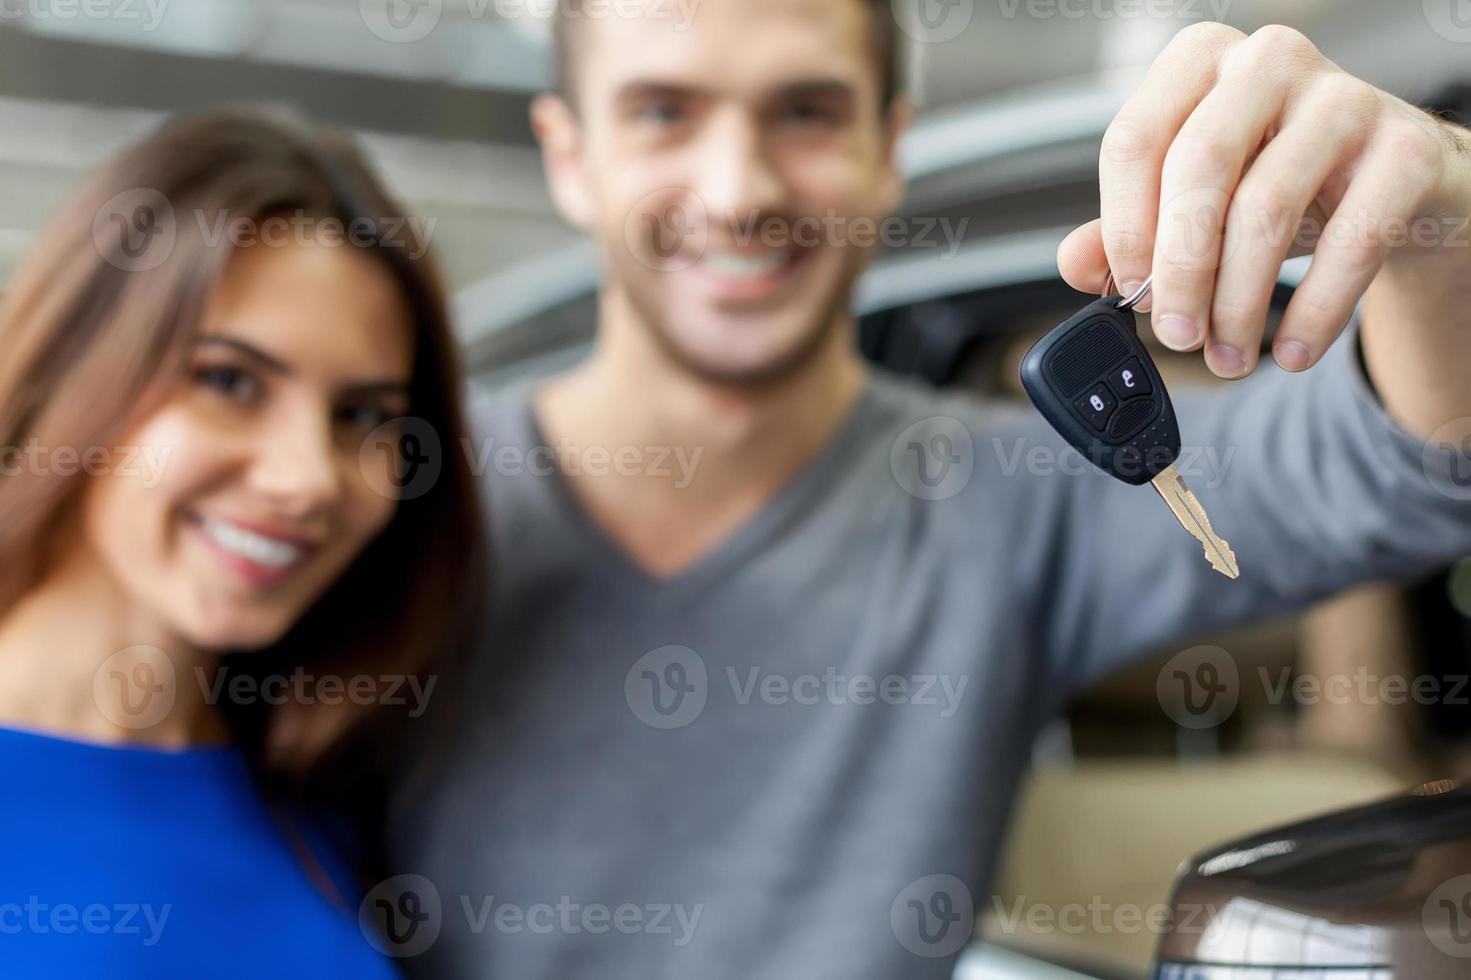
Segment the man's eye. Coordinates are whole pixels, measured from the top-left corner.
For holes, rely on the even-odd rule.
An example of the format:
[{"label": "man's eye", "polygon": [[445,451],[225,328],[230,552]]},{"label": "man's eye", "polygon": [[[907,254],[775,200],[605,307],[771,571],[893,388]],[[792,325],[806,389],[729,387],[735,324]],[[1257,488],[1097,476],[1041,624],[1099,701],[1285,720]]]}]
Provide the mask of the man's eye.
[{"label": "man's eye", "polygon": [[645,106],[640,113],[640,120],[658,125],[671,125],[681,121],[685,117],[682,109],[674,103],[656,103]]},{"label": "man's eye", "polygon": [[789,106],[786,111],[786,120],[799,125],[832,125],[837,119],[837,115],[828,107],[817,104],[804,104],[798,103]]},{"label": "man's eye", "polygon": [[194,378],[197,384],[216,392],[232,402],[243,404],[255,398],[259,392],[259,382],[247,372],[237,368],[226,366],[209,366],[195,369]]}]

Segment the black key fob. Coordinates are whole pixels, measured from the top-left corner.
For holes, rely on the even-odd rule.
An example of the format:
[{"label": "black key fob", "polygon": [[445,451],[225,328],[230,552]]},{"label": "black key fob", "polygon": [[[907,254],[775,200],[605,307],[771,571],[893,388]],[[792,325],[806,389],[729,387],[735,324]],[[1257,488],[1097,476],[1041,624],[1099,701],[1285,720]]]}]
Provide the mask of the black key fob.
[{"label": "black key fob", "polygon": [[1049,332],[1026,353],[1021,366],[1021,383],[1045,419],[1076,449],[1105,472],[1131,485],[1147,484],[1178,459],[1182,442],[1172,404],[1153,360],[1138,336],[1133,309],[1120,309],[1121,297],[1113,296],[1098,300]]}]

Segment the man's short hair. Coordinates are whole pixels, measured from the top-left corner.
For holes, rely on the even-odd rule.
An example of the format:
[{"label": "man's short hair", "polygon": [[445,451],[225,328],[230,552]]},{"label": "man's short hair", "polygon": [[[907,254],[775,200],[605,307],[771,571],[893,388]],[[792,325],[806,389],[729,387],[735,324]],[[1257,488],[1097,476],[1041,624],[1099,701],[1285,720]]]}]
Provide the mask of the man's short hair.
[{"label": "man's short hair", "polygon": [[[863,4],[869,14],[874,63],[878,73],[881,107],[887,109],[899,94],[900,86],[902,49],[890,0],[854,0]],[[554,78],[558,94],[570,102],[574,102],[575,84],[571,33],[582,19],[583,0],[561,0],[554,6],[553,35]]]}]

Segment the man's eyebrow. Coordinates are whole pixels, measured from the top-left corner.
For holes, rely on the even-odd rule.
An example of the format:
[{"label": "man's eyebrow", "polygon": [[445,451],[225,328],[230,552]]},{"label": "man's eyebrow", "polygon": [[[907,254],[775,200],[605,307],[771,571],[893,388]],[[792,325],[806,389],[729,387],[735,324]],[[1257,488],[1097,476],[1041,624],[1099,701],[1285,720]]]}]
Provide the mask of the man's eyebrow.
[{"label": "man's eyebrow", "polygon": [[[789,81],[776,86],[769,94],[769,98],[788,99],[798,97],[844,99],[852,99],[856,92],[852,83],[844,79],[832,77],[815,77]],[[616,100],[634,102],[664,98],[673,99],[696,97],[709,94],[709,90],[694,85],[653,79],[633,79],[620,86],[616,94]]]},{"label": "man's eyebrow", "polygon": [[854,86],[845,80],[834,78],[813,78],[794,81],[779,86],[775,91],[776,96],[789,99],[795,97],[852,98],[855,94]]},{"label": "man's eyebrow", "polygon": [[641,101],[662,98],[683,98],[700,95],[706,91],[695,86],[672,82],[649,79],[633,79],[619,86],[615,96],[618,101]]},{"label": "man's eyebrow", "polygon": [[242,340],[217,334],[207,334],[198,338],[197,345],[202,346],[224,346],[236,351],[276,373],[288,375],[293,374],[294,370],[289,365],[272,355]]}]

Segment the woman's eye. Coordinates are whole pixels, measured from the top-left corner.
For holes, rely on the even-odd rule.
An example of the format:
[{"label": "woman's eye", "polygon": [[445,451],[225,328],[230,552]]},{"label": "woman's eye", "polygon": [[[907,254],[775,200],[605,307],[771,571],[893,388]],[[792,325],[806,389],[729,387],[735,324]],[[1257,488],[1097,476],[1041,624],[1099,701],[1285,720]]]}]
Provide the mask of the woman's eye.
[{"label": "woman's eye", "polygon": [[195,369],[194,378],[197,383],[218,393],[233,402],[243,404],[256,397],[259,391],[259,384],[253,376],[244,370],[227,366],[208,366]]},{"label": "woman's eye", "polygon": [[371,431],[400,417],[401,413],[392,412],[380,406],[364,405],[351,405],[340,408],[337,413],[337,420],[343,424],[364,431]]}]

